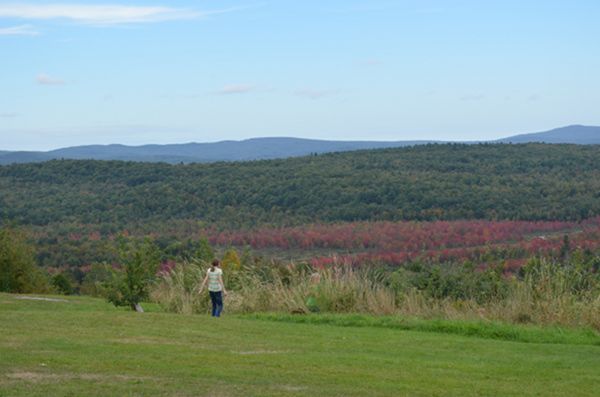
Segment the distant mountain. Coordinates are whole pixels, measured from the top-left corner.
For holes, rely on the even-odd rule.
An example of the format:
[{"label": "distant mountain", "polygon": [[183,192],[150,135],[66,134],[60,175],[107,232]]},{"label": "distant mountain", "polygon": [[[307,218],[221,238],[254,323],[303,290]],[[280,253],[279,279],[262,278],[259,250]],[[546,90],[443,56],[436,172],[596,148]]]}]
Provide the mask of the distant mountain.
[{"label": "distant mountain", "polygon": [[592,126],[573,125],[542,132],[518,135],[499,140],[496,142],[511,143],[523,143],[538,142],[556,144],[562,143],[573,144],[600,144],[600,127]]},{"label": "distant mountain", "polygon": [[12,152],[0,153],[0,164],[36,162],[54,159],[87,159],[179,163],[229,161],[242,161],[294,157],[308,155],[314,153],[321,154],[331,152],[339,152],[366,149],[371,149],[410,146],[427,143],[427,141],[400,141],[392,142],[370,141],[332,141],[290,138],[256,138],[240,141],[224,141],[213,143],[197,143],[158,145],[128,146],[115,144],[111,145],[97,145],[70,147],[46,152]]},{"label": "distant mountain", "polygon": [[[294,157],[308,155],[314,153],[318,154],[367,149],[389,148],[411,146],[436,142],[427,141],[333,141],[292,138],[255,138],[241,141],[224,141],[213,143],[197,143],[158,145],[128,146],[115,144],[111,145],[97,145],[70,147],[44,152],[12,152],[0,151],[0,165],[45,161],[53,159],[79,159],[118,160],[148,162],[185,163],[227,161],[242,161]],[[517,135],[491,142],[496,143],[525,143],[532,142],[586,144],[600,144],[600,127],[574,125],[545,132]]]}]

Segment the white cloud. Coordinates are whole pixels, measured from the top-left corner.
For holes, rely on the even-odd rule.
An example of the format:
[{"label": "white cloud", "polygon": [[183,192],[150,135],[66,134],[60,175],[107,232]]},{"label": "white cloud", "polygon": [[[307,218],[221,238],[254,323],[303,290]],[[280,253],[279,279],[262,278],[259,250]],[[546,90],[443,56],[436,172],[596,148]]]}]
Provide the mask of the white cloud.
[{"label": "white cloud", "polygon": [[0,113],[0,118],[13,118],[17,117],[17,113],[13,112],[3,112],[5,113]]},{"label": "white cloud", "polygon": [[214,93],[222,95],[237,94],[241,94],[250,92],[256,89],[257,88],[253,85],[247,84],[233,84],[225,86]]},{"label": "white cloud", "polygon": [[18,26],[0,28],[0,36],[6,35],[7,36],[35,36],[39,34],[39,32],[35,30],[33,26],[29,25],[20,25]]},{"label": "white cloud", "polygon": [[301,89],[294,92],[295,95],[298,96],[309,98],[314,100],[323,98],[329,96],[335,95],[339,93],[339,90],[328,90],[308,89]]},{"label": "white cloud", "polygon": [[143,23],[167,21],[172,20],[193,19],[211,15],[237,11],[249,7],[234,7],[225,9],[208,11],[201,11],[193,9],[178,8],[159,6],[99,5],[61,4],[19,4],[0,5],[0,18],[14,18],[35,20],[64,19],[88,25],[110,25]]},{"label": "white cloud", "polygon": [[48,74],[40,73],[36,78],[37,83],[41,85],[61,85],[65,84],[65,81],[61,79],[54,78],[47,75]]}]

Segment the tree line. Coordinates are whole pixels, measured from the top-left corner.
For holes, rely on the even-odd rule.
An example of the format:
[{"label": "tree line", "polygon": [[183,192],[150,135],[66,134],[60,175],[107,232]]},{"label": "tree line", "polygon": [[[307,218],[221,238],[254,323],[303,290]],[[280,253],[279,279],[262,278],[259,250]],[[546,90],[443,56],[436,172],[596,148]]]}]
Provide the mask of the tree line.
[{"label": "tree line", "polygon": [[110,161],[65,160],[0,167],[0,218],[21,224],[42,226],[75,224],[98,225],[100,233],[107,234],[148,223],[161,224],[178,220],[198,220],[230,229],[254,227],[260,225],[297,225],[315,222],[482,219],[495,220],[580,220],[600,215],[600,146],[527,144],[523,145],[487,144],[474,145],[446,144],[340,153],[281,160],[179,165]]}]

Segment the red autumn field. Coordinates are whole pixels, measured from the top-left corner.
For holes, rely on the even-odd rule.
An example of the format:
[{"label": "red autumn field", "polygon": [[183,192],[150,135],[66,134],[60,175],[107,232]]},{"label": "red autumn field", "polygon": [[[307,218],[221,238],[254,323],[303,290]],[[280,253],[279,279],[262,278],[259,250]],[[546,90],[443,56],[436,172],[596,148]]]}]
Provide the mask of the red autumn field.
[{"label": "red autumn field", "polygon": [[212,244],[222,246],[249,246],[256,250],[302,251],[315,254],[310,261],[315,265],[325,265],[333,263],[344,263],[351,264],[377,262],[388,264],[398,264],[415,260],[427,260],[439,262],[471,260],[478,263],[485,263],[502,260],[509,269],[519,267],[525,259],[534,255],[557,255],[563,245],[564,236],[568,234],[571,248],[592,249],[600,247],[600,218],[594,218],[581,223],[573,222],[482,221],[390,222],[363,222],[328,225],[313,225],[285,228],[262,228],[250,231],[234,231],[214,233],[207,233]]}]

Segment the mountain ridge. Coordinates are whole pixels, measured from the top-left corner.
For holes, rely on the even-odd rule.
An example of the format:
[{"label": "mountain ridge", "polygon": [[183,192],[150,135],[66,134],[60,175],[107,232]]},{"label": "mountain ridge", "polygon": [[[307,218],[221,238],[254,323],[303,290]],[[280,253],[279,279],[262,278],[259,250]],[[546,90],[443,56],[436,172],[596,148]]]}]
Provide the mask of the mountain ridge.
[{"label": "mountain ridge", "polygon": [[600,144],[600,127],[596,126],[572,125],[546,131],[533,133],[521,134],[497,140],[498,142],[507,143],[530,143],[537,142],[553,144]]},{"label": "mountain ridge", "polygon": [[0,165],[19,163],[40,162],[56,159],[83,159],[178,163],[233,161],[245,161],[306,156],[305,155],[358,150],[392,148],[437,143],[501,143],[514,144],[536,142],[555,144],[600,144],[600,127],[577,125],[571,125],[543,132],[520,134],[489,141],[460,142],[425,140],[387,141],[339,141],[284,137],[252,138],[238,141],[229,140],[207,143],[194,142],[171,144],[149,144],[134,146],[120,144],[75,146],[46,151],[8,151],[0,150]]}]

